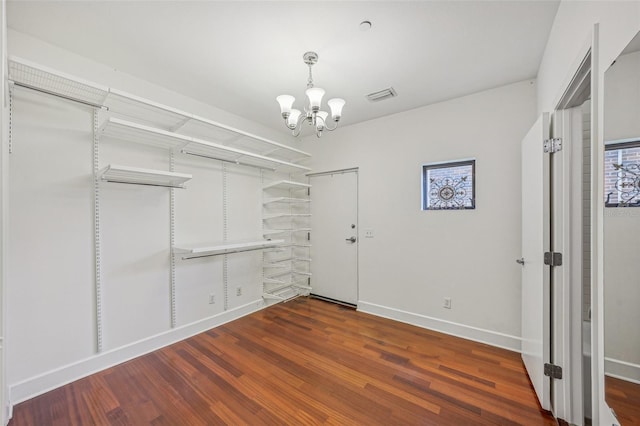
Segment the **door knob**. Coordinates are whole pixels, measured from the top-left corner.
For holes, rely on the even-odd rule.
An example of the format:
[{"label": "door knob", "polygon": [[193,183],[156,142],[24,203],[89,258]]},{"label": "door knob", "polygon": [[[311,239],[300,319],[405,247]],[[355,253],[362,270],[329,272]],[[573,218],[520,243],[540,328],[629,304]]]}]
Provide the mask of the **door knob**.
[{"label": "door knob", "polygon": [[516,259],[516,262],[524,266],[525,262],[524,258],[519,258],[521,259]]},{"label": "door knob", "polygon": [[345,240],[349,242],[354,243],[356,242],[356,237],[354,236],[351,237],[346,239]]}]

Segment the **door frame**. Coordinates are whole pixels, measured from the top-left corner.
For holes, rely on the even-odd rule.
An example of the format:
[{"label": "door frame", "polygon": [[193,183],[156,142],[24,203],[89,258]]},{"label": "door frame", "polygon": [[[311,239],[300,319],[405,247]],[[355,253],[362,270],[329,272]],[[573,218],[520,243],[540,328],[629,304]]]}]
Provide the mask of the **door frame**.
[{"label": "door frame", "polygon": [[[358,307],[358,302],[360,299],[360,294],[359,277],[360,273],[359,266],[359,245],[361,236],[360,233],[360,222],[359,217],[360,213],[359,202],[359,166],[354,167],[318,172],[305,173],[305,175],[311,184],[311,178],[331,175],[351,173],[355,173],[356,183],[356,192],[355,196],[356,208],[356,264],[356,310]],[[313,195],[311,195],[311,203],[313,203]],[[313,184],[310,191],[313,192]],[[334,301],[335,303],[339,303],[339,301]],[[313,247],[313,239],[311,244]],[[312,227],[312,234],[313,232],[313,225]],[[311,286],[313,289],[313,284]]]},{"label": "door frame", "polygon": [[[591,181],[589,186],[591,197],[591,306],[594,311],[595,289],[594,285],[595,225],[593,211],[596,195],[594,185],[597,180],[597,158],[594,154],[597,132],[597,52],[596,48],[597,26],[583,46],[555,103],[552,124],[552,137],[560,137],[563,141],[563,149],[557,157],[551,161],[554,172],[553,191],[554,206],[558,209],[552,215],[552,250],[563,252],[563,266],[552,270],[552,362],[563,366],[563,380],[551,380],[554,416],[580,426],[584,420],[583,409],[584,405],[582,371],[583,360],[582,343],[582,287],[576,292],[576,285],[582,286],[582,281],[575,276],[581,277],[582,259],[581,251],[574,254],[571,249],[582,242],[582,234],[574,229],[573,219],[576,215],[576,205],[572,200],[575,196],[572,183],[577,169],[582,170],[584,163],[582,155],[575,156],[573,140],[575,131],[572,121],[572,108],[582,103],[588,93],[591,100],[590,138],[591,142]],[[591,380],[592,419],[598,420],[598,409],[594,403],[597,396],[597,388],[593,378],[595,359],[594,341],[592,337]]]}]

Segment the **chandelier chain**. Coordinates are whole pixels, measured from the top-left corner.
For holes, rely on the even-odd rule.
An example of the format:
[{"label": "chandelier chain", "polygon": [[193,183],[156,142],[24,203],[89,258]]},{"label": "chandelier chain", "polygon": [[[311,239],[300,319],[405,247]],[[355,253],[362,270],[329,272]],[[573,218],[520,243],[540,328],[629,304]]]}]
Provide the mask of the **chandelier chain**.
[{"label": "chandelier chain", "polygon": [[308,65],[309,71],[309,75],[308,79],[307,88],[313,88],[314,86],[313,84],[312,69],[313,64],[309,63]]}]

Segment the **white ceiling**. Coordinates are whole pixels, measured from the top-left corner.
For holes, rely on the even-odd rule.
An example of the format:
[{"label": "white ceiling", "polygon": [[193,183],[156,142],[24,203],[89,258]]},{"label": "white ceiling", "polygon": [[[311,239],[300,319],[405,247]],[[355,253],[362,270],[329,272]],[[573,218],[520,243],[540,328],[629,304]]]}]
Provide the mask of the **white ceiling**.
[{"label": "white ceiling", "polygon": [[[8,26],[89,58],[271,127],[284,131],[275,97],[284,93],[296,96],[299,107],[306,87],[307,67],[302,61],[303,53],[312,49],[319,54],[319,62],[313,69],[315,84],[327,91],[325,99],[342,96],[346,101],[342,125],[352,124],[502,85],[535,77],[559,2],[555,1],[401,1],[355,2],[303,1],[294,2],[198,1],[44,1],[7,1]],[[399,97],[376,103],[367,101],[364,95],[390,86],[396,89]],[[359,23],[368,19],[373,25],[369,31],[360,31]]]}]

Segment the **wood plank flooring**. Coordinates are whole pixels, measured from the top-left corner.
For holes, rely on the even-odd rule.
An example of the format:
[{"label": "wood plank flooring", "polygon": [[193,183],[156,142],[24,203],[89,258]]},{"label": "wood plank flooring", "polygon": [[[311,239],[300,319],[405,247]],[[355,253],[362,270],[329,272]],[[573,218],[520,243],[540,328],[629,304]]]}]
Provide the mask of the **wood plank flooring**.
[{"label": "wood plank flooring", "polygon": [[351,309],[313,299],[300,298],[291,302],[274,306],[62,387],[16,406],[10,426],[37,425],[286,425],[556,425],[554,417],[541,411],[522,364],[519,354],[358,312]]},{"label": "wood plank flooring", "polygon": [[606,376],[605,377],[605,397],[608,404],[614,411],[621,425],[625,426],[632,425],[640,425],[640,385],[630,382]]}]

